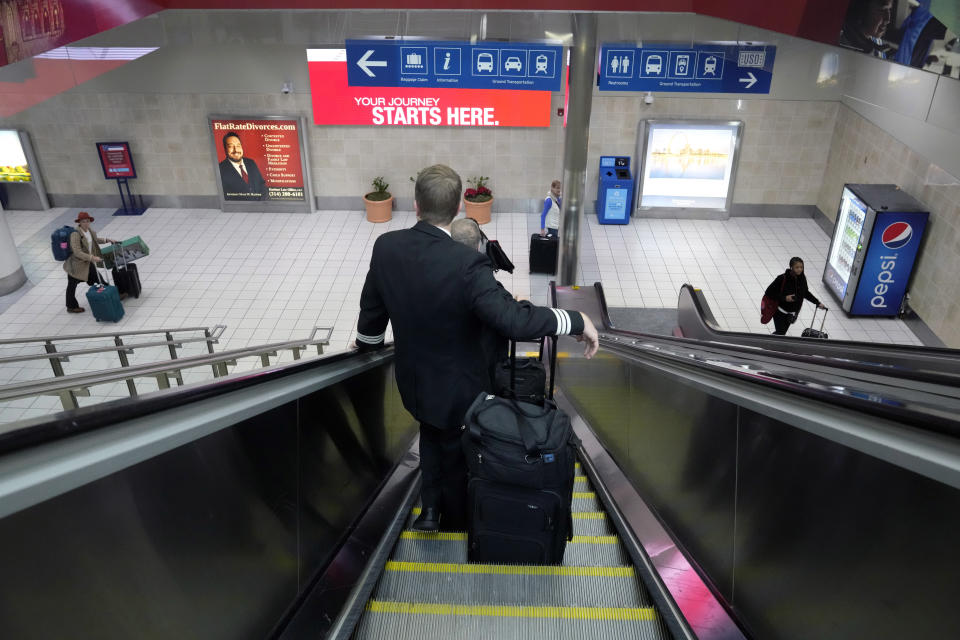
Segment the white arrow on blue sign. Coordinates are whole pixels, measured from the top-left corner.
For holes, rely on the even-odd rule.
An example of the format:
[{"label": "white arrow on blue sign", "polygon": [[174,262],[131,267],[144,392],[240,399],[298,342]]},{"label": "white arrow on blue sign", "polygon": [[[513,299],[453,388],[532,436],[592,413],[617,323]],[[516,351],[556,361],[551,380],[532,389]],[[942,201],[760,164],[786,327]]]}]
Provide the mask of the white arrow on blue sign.
[{"label": "white arrow on blue sign", "polygon": [[371,67],[387,67],[387,61],[383,60],[369,60],[374,53],[374,49],[369,49],[364,54],[357,62],[360,69],[370,77],[375,77],[375,73],[371,71]]},{"label": "white arrow on blue sign", "polygon": [[459,88],[560,91],[564,68],[563,47],[539,43],[495,42],[482,42],[475,45],[465,42],[409,40],[368,40],[346,40],[348,84],[352,86]]},{"label": "white arrow on blue sign", "polygon": [[600,91],[638,91],[732,93],[770,93],[776,46],[763,44],[744,44],[729,42],[695,44],[651,43],[639,48],[607,43],[601,47],[600,66],[598,84]]}]

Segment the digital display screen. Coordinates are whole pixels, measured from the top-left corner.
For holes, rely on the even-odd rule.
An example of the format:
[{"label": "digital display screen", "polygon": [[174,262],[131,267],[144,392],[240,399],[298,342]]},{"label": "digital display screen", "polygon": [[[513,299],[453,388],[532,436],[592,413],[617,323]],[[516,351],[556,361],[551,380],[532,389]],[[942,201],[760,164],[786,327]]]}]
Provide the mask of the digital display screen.
[{"label": "digital display screen", "polygon": [[688,208],[725,209],[730,189],[740,128],[740,123],[686,123],[648,122],[647,127],[646,149],[641,180],[640,208]]},{"label": "digital display screen", "polygon": [[17,130],[0,130],[0,182],[32,182],[32,176],[19,135]]},{"label": "digital display screen", "polygon": [[867,210],[866,206],[850,189],[845,187],[843,192],[834,233],[827,271],[829,275],[826,281],[840,299],[843,300],[859,245]]},{"label": "digital display screen", "polygon": [[130,178],[136,178],[136,171],[132,160],[129,143],[125,142],[98,142],[96,144],[105,179]]}]

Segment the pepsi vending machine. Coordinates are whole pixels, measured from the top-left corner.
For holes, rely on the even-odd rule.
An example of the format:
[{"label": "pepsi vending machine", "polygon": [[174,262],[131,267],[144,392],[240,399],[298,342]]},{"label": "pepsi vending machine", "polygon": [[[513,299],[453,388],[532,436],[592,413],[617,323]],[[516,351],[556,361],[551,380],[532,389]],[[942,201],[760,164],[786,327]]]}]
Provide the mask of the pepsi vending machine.
[{"label": "pepsi vending machine", "polygon": [[915,261],[929,214],[921,203],[892,184],[846,184],[844,188],[822,281],[850,315],[894,316],[898,314]]}]

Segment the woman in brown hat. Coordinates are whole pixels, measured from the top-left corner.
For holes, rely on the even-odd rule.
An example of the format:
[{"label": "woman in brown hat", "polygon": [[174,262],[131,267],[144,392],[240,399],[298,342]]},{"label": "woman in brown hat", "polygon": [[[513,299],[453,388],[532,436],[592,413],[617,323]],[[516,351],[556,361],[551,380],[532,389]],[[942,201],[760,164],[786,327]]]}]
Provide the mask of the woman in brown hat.
[{"label": "woman in brown hat", "polygon": [[106,238],[99,238],[89,225],[95,220],[86,211],[80,211],[75,221],[79,227],[70,236],[71,255],[64,261],[63,268],[68,273],[68,282],[66,292],[66,305],[68,313],[80,313],[86,310],[78,304],[76,297],[76,287],[80,282],[85,281],[90,285],[96,284],[98,280],[95,264],[103,263],[102,255],[99,244],[104,243],[113,243],[117,241]]}]

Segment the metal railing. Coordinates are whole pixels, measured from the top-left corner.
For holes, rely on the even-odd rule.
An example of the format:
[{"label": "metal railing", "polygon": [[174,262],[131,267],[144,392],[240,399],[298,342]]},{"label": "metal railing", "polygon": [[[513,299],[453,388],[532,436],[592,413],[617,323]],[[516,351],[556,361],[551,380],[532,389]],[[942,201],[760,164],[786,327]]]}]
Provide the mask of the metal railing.
[{"label": "metal railing", "polygon": [[[218,342],[227,326],[219,323],[212,330],[208,327],[191,327],[175,329],[146,330],[109,333],[101,333],[0,340],[0,347],[15,345],[42,344],[46,353],[0,357],[0,365],[46,359],[49,361],[55,377],[62,377],[66,375],[62,365],[70,360],[71,356],[89,355],[115,352],[122,367],[130,367],[128,355],[134,353],[135,349],[168,346],[171,361],[179,359],[177,349],[188,343],[205,342],[209,353],[214,354],[213,345]],[[58,351],[55,343],[60,342],[80,340],[111,339],[115,344],[67,351]],[[127,337],[154,334],[163,334],[166,340],[134,343],[124,343],[122,338]],[[204,337],[182,338],[174,339],[173,333],[197,332],[203,331]],[[131,395],[136,395],[136,388],[133,379],[126,381]],[[178,377],[178,384],[183,385],[182,377]]]},{"label": "metal railing", "polygon": [[[228,375],[227,367],[236,365],[238,360],[247,357],[259,357],[263,367],[270,366],[270,357],[277,357],[280,351],[290,350],[297,361],[310,346],[315,346],[318,355],[323,355],[323,345],[329,345],[332,327],[314,327],[310,335],[304,339],[273,343],[178,359],[174,362],[162,362],[131,366],[127,365],[111,370],[63,376],[52,379],[26,381],[0,386],[0,402],[41,395],[59,395],[64,409],[75,409],[79,407],[77,397],[90,397],[90,387],[122,381],[126,382],[131,397],[138,395],[135,387],[132,383],[135,378],[154,378],[160,389],[170,389],[170,379],[176,379],[179,385],[183,385],[182,370],[204,366],[212,366],[214,378]],[[323,338],[316,338],[318,331],[327,331]]]}]

